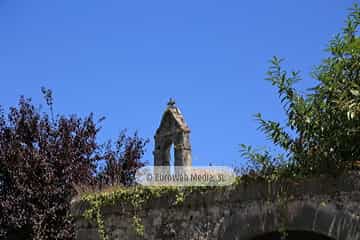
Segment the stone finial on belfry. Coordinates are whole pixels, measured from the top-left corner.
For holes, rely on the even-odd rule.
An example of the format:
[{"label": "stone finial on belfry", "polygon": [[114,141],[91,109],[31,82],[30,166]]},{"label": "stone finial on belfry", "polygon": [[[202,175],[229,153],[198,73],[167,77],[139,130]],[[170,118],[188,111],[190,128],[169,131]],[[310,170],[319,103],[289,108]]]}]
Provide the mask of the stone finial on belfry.
[{"label": "stone finial on belfry", "polygon": [[176,103],[174,99],[172,98],[170,98],[167,104],[169,108],[170,107],[175,107]]}]

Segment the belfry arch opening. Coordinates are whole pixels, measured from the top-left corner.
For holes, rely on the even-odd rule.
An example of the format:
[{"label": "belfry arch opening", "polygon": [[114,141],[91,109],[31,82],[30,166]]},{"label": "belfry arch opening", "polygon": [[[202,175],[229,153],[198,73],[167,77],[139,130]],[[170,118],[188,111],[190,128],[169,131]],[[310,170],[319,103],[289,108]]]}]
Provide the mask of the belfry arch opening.
[{"label": "belfry arch opening", "polygon": [[175,152],[174,145],[175,144],[171,143],[169,148],[170,162],[170,167],[171,165],[174,166],[175,164]]},{"label": "belfry arch opening", "polygon": [[290,230],[292,231],[278,232],[280,231],[271,232],[259,235],[252,238],[249,240],[334,240],[336,239],[332,238],[320,233],[310,231]]}]

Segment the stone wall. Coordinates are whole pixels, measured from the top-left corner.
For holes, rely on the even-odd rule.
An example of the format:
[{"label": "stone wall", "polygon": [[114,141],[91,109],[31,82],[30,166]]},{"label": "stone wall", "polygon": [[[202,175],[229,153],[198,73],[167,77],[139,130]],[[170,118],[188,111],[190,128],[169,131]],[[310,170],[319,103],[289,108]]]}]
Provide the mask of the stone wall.
[{"label": "stone wall", "polygon": [[[309,231],[317,232],[335,239],[360,239],[360,177],[358,173],[353,175],[336,178],[326,177],[297,182],[293,181],[281,182],[269,184],[263,181],[253,181],[224,188],[200,189],[194,189],[191,193],[184,195],[184,199],[179,204],[174,193],[164,194],[146,201],[137,214],[143,225],[145,231],[142,236],[136,233],[131,209],[127,203],[119,201],[101,208],[106,232],[109,239],[177,239],[181,240],[198,239],[234,239],[248,240],[265,233],[276,231],[283,229]],[[86,201],[77,200],[73,202],[72,212],[76,219],[77,240],[100,240],[96,225],[82,216],[84,212],[89,206]]]}]

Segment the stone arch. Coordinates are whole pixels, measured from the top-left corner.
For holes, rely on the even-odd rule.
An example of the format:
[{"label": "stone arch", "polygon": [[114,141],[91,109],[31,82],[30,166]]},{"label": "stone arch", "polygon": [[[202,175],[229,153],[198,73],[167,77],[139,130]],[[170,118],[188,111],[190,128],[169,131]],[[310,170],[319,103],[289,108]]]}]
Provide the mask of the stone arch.
[{"label": "stone arch", "polygon": [[293,231],[288,231],[284,233],[278,231],[274,232],[271,232],[256,236],[251,239],[252,240],[281,240],[285,238],[287,240],[302,240],[306,239],[313,240],[334,240],[336,239],[332,238],[320,233],[310,231],[306,231],[292,230]]},{"label": "stone arch", "polygon": [[154,163],[155,166],[170,166],[170,148],[172,144],[174,147],[174,166],[191,166],[192,162],[191,154],[190,135],[190,130],[185,121],[178,107],[175,106],[175,102],[172,100],[170,100],[166,109],[163,114],[161,122],[159,127],[156,132],[155,136]]},{"label": "stone arch", "polygon": [[224,230],[224,234],[221,239],[248,240],[255,240],[278,239],[269,237],[273,236],[277,236],[280,230],[283,229],[290,233],[293,238],[285,238],[288,239],[295,239],[296,233],[313,236],[315,238],[304,238],[302,239],[327,240],[335,239],[338,240],[360,240],[360,221],[358,216],[347,209],[339,208],[334,202],[329,199],[300,199],[289,203],[286,212],[282,212],[280,217],[279,211],[283,211],[276,204],[272,204],[265,208],[263,203],[254,204],[244,211],[244,214],[234,213],[229,216],[227,220],[229,224]]}]

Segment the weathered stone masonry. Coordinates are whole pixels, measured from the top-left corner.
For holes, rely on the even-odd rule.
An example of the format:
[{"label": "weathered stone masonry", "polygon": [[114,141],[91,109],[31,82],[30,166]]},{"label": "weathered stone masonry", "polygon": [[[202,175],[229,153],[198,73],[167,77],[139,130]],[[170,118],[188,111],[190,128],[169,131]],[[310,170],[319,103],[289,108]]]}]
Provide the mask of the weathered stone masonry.
[{"label": "weathered stone masonry", "polygon": [[183,116],[178,108],[175,104],[174,100],[170,99],[167,108],[163,114],[161,122],[159,127],[156,132],[155,138],[154,161],[154,166],[170,166],[170,148],[173,143],[174,149],[174,166],[191,166],[192,164],[191,152],[190,135],[190,129],[186,123]]},{"label": "weathered stone masonry", "polygon": [[[259,180],[224,188],[214,188],[203,191],[198,189],[185,196],[184,201],[180,204],[174,204],[176,196],[170,193],[146,201],[138,214],[144,226],[144,235],[140,236],[136,234],[129,207],[125,202],[119,202],[103,207],[101,212],[104,217],[105,228],[110,240],[120,239],[124,240],[143,239],[176,239],[180,240],[203,239],[249,240],[267,233],[280,230],[284,228],[288,230],[309,231],[327,236],[331,239],[348,240],[360,240],[360,234],[360,176],[358,172],[353,174],[336,178],[322,177],[315,179],[309,179],[298,182],[294,181],[271,183]],[[82,215],[88,206],[85,201],[75,201],[73,205],[73,214],[76,219],[77,240],[98,240],[99,236],[95,224],[84,219]],[[285,187],[288,199],[284,202],[283,191]]]}]

